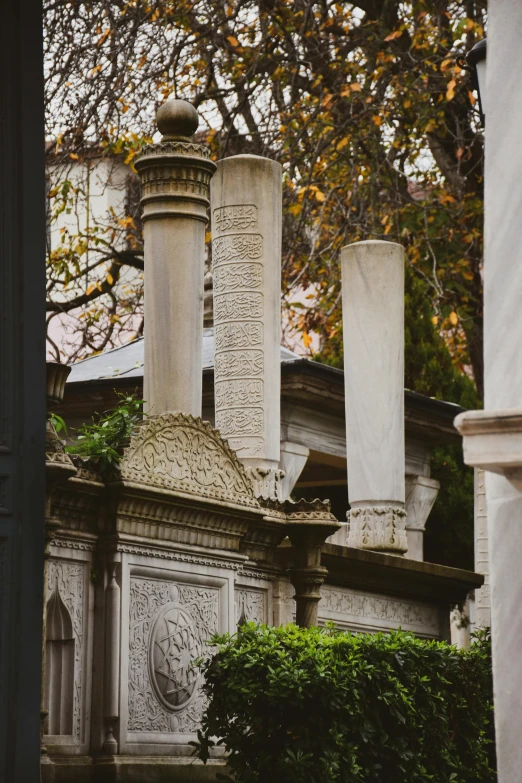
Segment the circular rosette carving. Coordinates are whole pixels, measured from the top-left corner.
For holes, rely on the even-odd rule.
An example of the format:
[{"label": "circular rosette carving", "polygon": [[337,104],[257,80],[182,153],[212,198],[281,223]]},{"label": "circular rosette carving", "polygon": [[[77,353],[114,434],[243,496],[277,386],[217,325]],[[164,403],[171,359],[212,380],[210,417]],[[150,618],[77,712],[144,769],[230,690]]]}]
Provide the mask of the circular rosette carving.
[{"label": "circular rosette carving", "polygon": [[184,709],[192,698],[196,690],[199,675],[193,664],[194,660],[202,656],[202,646],[195,629],[192,618],[188,611],[177,603],[168,603],[159,611],[152,628],[149,649],[149,666],[151,682],[159,702],[169,711],[176,712]]}]

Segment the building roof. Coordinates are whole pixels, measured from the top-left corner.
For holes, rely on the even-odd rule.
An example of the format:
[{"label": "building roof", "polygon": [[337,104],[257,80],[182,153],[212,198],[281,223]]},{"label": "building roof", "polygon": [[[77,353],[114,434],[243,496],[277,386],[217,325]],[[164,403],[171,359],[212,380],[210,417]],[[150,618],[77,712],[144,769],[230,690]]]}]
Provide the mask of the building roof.
[{"label": "building roof", "polygon": [[[124,345],[99,354],[74,364],[68,379],[68,383],[76,383],[123,377],[130,378],[139,378],[143,377],[144,357],[144,338],[142,337]],[[203,332],[203,370],[211,370],[214,366],[214,328],[205,328]],[[281,362],[303,361],[301,357],[285,347],[281,346]]]},{"label": "building roof", "polygon": [[[144,356],[144,338],[139,338],[125,345],[99,354],[74,364],[68,379],[62,414],[89,418],[95,410],[107,409],[116,403],[115,389],[139,388],[143,378]],[[345,401],[344,376],[343,370],[303,357],[281,345],[281,401],[296,404],[337,417],[344,430]],[[408,434],[433,445],[439,443],[460,442],[461,438],[453,425],[453,420],[463,409],[459,405],[430,397],[405,389],[405,423]],[[203,406],[207,413],[214,408],[214,328],[205,328],[203,332]]]}]

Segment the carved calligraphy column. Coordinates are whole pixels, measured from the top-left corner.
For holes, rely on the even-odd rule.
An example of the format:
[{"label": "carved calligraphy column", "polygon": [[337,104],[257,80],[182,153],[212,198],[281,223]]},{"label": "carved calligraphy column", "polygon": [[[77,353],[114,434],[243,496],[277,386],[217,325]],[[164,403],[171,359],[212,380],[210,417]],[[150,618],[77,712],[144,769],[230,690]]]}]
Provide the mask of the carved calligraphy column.
[{"label": "carved calligraphy column", "polygon": [[202,344],[205,240],[210,179],[216,168],[206,147],[190,141],[198,126],[198,115],[194,107],[184,101],[170,100],[161,107],[157,115],[158,129],[164,134],[160,144],[146,145],[134,166],[141,177],[144,230],[145,270],[145,345],[144,396],[148,410],[156,414],[175,410],[201,416],[202,392]]},{"label": "carved calligraphy column", "polygon": [[281,498],[279,461],[280,457],[280,369],[281,221],[282,217],[281,166],[275,161],[253,155],[241,155],[221,160],[211,186],[212,210],[215,348],[215,397],[216,425],[247,468],[258,496]]},{"label": "carved calligraphy column", "polygon": [[406,530],[405,493],[404,378],[404,250],[399,244],[381,241],[366,241],[344,247],[342,251],[342,280],[347,458],[348,476],[348,492],[351,509],[348,513],[349,528],[348,545],[360,548],[402,554],[408,550]]}]

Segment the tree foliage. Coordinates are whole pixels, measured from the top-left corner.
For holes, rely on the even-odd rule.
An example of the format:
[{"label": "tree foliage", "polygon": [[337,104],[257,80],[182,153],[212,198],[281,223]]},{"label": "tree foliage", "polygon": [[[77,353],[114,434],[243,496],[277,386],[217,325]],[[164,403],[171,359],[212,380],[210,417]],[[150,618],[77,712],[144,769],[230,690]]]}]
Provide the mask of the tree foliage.
[{"label": "tree foliage", "polygon": [[[60,201],[71,165],[93,153],[104,156],[121,155],[130,165],[143,140],[154,134],[154,111],[171,94],[194,102],[204,119],[200,137],[211,145],[215,158],[249,151],[279,159],[284,170],[283,298],[289,325],[303,334],[304,343],[333,359],[340,325],[339,251],[343,245],[360,239],[385,237],[405,245],[409,265],[421,283],[438,328],[458,368],[470,368],[482,393],[482,135],[477,130],[478,115],[468,75],[457,63],[457,54],[469,49],[483,34],[487,0],[411,0],[403,3],[375,0],[347,3],[313,0],[46,0],[47,131],[55,181],[50,202]],[[59,252],[49,256],[49,312],[51,319],[81,310],[89,315],[71,327],[77,338],[74,356],[84,355],[137,329],[134,313],[141,314],[142,291],[136,283],[143,266],[139,228],[130,213],[114,219],[95,234],[83,231],[65,237]],[[122,269],[135,270],[122,284]]]}]

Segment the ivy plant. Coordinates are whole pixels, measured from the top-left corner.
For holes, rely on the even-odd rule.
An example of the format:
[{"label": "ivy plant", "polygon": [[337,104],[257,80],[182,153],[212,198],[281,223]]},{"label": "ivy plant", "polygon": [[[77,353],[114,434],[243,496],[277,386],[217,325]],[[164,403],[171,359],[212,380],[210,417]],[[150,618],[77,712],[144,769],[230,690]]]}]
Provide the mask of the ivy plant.
[{"label": "ivy plant", "polygon": [[143,416],[142,408],[144,401],[133,394],[124,394],[118,393],[119,401],[115,408],[101,415],[96,414],[97,418],[93,418],[91,424],[84,424],[78,430],[77,442],[67,447],[68,452],[93,461],[102,472],[112,467],[118,467],[123,446]]}]

